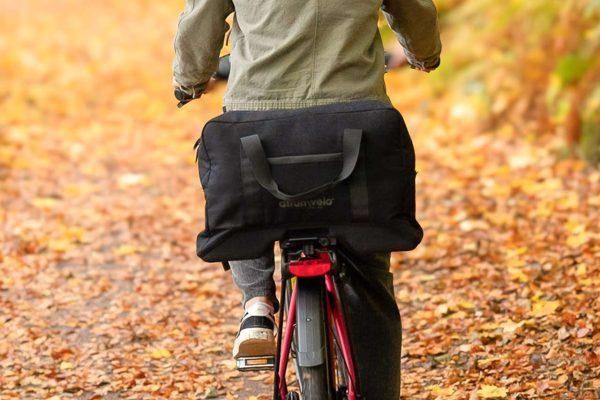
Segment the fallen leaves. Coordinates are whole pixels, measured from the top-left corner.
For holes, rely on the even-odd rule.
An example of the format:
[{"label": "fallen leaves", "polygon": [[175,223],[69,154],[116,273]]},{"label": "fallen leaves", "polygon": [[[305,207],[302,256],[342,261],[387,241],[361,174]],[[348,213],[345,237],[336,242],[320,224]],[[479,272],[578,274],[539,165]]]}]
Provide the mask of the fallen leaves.
[{"label": "fallen leaves", "polygon": [[143,185],[148,184],[148,179],[146,175],[137,173],[128,173],[119,177],[118,184],[119,188],[125,189],[132,186]]},{"label": "fallen leaves", "polygon": [[479,396],[483,399],[502,399],[507,397],[507,389],[491,385],[482,385],[480,389],[477,392],[478,396]]},{"label": "fallen leaves", "polygon": [[445,396],[443,397],[452,396],[455,392],[454,388],[449,387],[443,388],[445,387],[441,387],[438,385],[432,385],[434,386],[429,386],[428,388],[433,396]]},{"label": "fallen leaves", "polygon": [[59,366],[61,370],[70,370],[74,368],[74,366],[71,362],[67,361],[62,361]]},{"label": "fallen leaves", "polygon": [[42,209],[52,209],[56,207],[61,203],[58,199],[49,197],[45,197],[43,198],[35,198],[31,200],[32,205],[35,207]]},{"label": "fallen leaves", "polygon": [[150,356],[154,359],[159,359],[170,358],[172,353],[168,350],[163,348],[159,348],[157,349],[151,349],[150,352]]},{"label": "fallen leaves", "polygon": [[117,256],[125,256],[135,254],[144,251],[144,247],[128,244],[123,244],[119,246],[114,250],[114,254]]},{"label": "fallen leaves", "polygon": [[542,317],[550,315],[554,313],[560,306],[560,301],[548,301],[540,300],[533,303],[532,306],[531,315],[535,317]]},{"label": "fallen leaves", "polygon": [[[223,88],[178,111],[170,97],[170,72],[172,24],[182,6],[177,2],[36,2],[24,0],[0,6],[0,31],[8,40],[0,60],[0,397],[64,399],[133,398],[259,400],[270,398],[272,374],[240,374],[231,359],[231,346],[240,318],[239,294],[219,266],[202,263],[194,255],[193,240],[201,226],[202,202],[191,147],[204,121],[219,113]],[[403,395],[409,399],[570,398],[600,390],[599,316],[598,312],[600,173],[579,161],[557,157],[564,142],[558,135],[538,135],[536,108],[545,103],[521,101],[531,95],[512,73],[501,77],[498,68],[488,68],[484,77],[465,75],[469,82],[457,94],[448,86],[447,71],[422,76],[411,70],[386,73],[388,92],[407,120],[418,153],[417,212],[426,232],[423,244],[412,253],[394,254],[394,282],[404,326],[402,374]],[[452,42],[444,45],[455,65],[466,65]],[[484,94],[482,80],[504,85]],[[445,24],[458,35],[470,24]],[[460,49],[475,51],[461,37]],[[539,64],[521,63],[540,73]],[[492,51],[489,61],[503,56]],[[537,87],[532,93],[542,93],[546,87]]]}]

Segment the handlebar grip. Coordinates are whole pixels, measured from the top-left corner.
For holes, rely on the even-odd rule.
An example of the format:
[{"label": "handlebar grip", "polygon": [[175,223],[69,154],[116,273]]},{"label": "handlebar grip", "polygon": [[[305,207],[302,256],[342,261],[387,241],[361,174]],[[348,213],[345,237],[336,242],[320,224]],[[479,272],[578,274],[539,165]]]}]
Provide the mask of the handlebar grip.
[{"label": "handlebar grip", "polygon": [[219,58],[219,61],[217,70],[214,75],[215,79],[222,80],[227,80],[230,74],[231,66],[230,59],[230,55],[226,55]]},{"label": "handlebar grip", "polygon": [[185,91],[180,88],[176,88],[174,91],[174,95],[175,97],[179,102],[177,106],[179,108],[183,107],[185,105],[191,101],[194,100],[194,96],[192,94]]},{"label": "handlebar grip", "polygon": [[384,55],[384,60],[386,71],[388,67],[389,69],[389,65],[392,57],[392,54],[388,52],[385,52]]}]

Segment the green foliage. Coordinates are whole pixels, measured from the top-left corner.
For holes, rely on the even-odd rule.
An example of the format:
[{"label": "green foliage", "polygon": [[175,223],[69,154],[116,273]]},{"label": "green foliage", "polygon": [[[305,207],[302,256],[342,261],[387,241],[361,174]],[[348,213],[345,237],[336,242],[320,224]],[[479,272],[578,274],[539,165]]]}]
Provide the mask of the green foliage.
[{"label": "green foliage", "polygon": [[600,83],[600,0],[570,0],[558,1],[536,0],[437,0],[444,45],[441,70],[427,79],[427,85],[446,102],[450,114],[452,104],[468,102],[481,120],[482,130],[508,122],[514,126],[526,126],[539,136],[550,134],[561,135],[570,150],[593,162],[598,162],[598,134],[600,123],[596,117],[600,112],[596,98]]},{"label": "green foliage", "polygon": [[600,164],[600,85],[598,85],[586,101],[583,108],[582,119],[583,119],[582,128],[582,136],[580,144],[580,149],[581,155],[592,163],[596,164]]},{"label": "green foliage", "polygon": [[585,57],[577,54],[568,54],[559,59],[556,67],[555,72],[560,79],[563,86],[566,86],[575,83],[581,79],[592,64],[593,60],[589,57]]}]

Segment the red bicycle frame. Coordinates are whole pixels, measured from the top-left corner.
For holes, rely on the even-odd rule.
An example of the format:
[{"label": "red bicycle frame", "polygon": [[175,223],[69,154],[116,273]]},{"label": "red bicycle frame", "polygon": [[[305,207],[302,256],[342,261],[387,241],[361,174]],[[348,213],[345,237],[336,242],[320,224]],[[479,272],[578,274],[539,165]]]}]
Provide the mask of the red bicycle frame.
[{"label": "red bicycle frame", "polygon": [[[333,276],[335,272],[333,263],[329,251],[318,252],[318,258],[309,258],[303,257],[289,263],[289,270],[290,274],[300,279],[305,278],[315,278],[322,277],[325,289],[326,319],[327,323],[333,324],[334,332],[347,371],[348,395],[348,400],[356,400],[356,375],[349,338],[338,289]],[[296,305],[298,296],[298,285],[294,285],[290,299],[289,309],[283,338],[281,342],[277,374],[277,389],[282,400],[286,398],[288,392],[286,378],[286,374],[293,337],[294,327],[297,321]]]}]

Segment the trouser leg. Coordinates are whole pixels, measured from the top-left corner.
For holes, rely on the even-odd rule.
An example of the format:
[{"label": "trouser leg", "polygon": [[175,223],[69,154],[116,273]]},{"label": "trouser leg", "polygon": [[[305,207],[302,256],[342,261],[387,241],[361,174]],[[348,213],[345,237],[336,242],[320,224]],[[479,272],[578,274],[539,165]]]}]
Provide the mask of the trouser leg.
[{"label": "trouser leg", "polygon": [[277,312],[279,305],[276,296],[276,286],[273,278],[274,270],[274,253],[271,249],[269,252],[261,257],[256,259],[236,261],[230,261],[229,265],[231,269],[234,282],[242,292],[243,298],[242,303],[245,304],[249,300],[255,297],[264,296],[268,298],[272,301]]},{"label": "trouser leg", "polygon": [[340,257],[344,267],[344,273],[340,278],[340,289],[356,368],[361,399],[372,400],[398,400],[400,396],[400,368],[402,329],[399,311],[394,296],[392,275],[389,271],[390,265],[390,253],[383,253],[371,255],[355,254],[344,250]]}]

